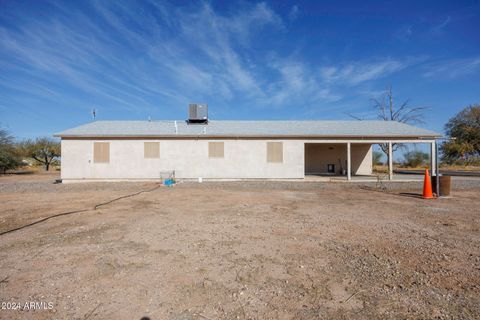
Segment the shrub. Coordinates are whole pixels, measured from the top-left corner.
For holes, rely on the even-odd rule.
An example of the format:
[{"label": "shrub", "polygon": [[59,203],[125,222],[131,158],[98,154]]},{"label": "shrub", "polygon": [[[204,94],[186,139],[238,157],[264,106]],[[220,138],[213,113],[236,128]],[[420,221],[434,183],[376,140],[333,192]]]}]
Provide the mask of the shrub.
[{"label": "shrub", "polygon": [[417,167],[423,165],[425,165],[429,159],[429,155],[426,153],[419,151],[411,151],[404,154],[404,165],[407,167]]}]

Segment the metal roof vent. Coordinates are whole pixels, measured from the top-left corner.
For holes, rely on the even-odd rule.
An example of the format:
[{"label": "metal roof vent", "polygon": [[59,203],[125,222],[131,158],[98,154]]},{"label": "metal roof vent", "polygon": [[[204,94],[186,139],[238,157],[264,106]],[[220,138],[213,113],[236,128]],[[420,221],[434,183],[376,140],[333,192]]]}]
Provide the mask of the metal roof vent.
[{"label": "metal roof vent", "polygon": [[189,104],[189,114],[188,123],[208,123],[208,105],[206,104]]}]

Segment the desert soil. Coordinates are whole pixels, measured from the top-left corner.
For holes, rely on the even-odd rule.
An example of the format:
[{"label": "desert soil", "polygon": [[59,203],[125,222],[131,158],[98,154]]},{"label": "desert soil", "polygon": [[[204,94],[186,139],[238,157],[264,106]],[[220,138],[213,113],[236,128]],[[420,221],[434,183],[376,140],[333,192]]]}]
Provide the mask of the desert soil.
[{"label": "desert soil", "polygon": [[[0,301],[4,308],[0,313],[2,319],[163,319],[470,319],[480,318],[480,190],[479,186],[453,191],[451,199],[425,200],[412,196],[420,187],[382,192],[350,184],[218,183],[182,183],[172,188],[160,187],[153,183],[123,183],[53,184],[56,174],[40,176],[0,177],[0,233],[58,213],[88,209],[80,212],[58,217],[0,236]],[[52,303],[44,310],[27,310],[25,302]],[[143,190],[149,191],[112,202],[93,210],[93,206]],[[4,310],[12,307],[12,303],[21,304],[21,310]]]}]

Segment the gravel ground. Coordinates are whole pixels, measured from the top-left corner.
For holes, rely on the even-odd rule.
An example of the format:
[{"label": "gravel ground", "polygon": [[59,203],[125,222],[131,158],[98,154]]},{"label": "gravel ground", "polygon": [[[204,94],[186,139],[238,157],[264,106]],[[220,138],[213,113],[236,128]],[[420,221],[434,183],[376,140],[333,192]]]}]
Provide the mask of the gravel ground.
[{"label": "gravel ground", "polygon": [[[153,319],[474,319],[480,316],[480,232],[480,187],[475,180],[455,181],[451,199],[425,200],[409,196],[422,188],[417,184],[392,183],[388,193],[362,188],[365,184],[328,183],[262,182],[182,183],[172,188],[158,187],[153,183],[116,183],[52,184],[54,174],[42,177],[0,178],[0,232],[21,226],[53,214],[75,210],[85,211],[57,218],[0,236],[0,302],[21,304],[22,310],[0,310],[1,319],[139,319],[145,315]],[[26,310],[23,303],[31,301],[52,303],[52,309]],[[150,191],[109,203],[94,210],[95,206],[143,190]]]},{"label": "gravel ground", "polygon": [[[205,181],[202,183],[187,181],[179,181],[177,187],[200,188],[222,189],[226,187],[234,188],[240,190],[262,189],[291,190],[307,190],[330,189],[371,188],[385,187],[386,190],[408,190],[414,192],[421,192],[423,187],[423,182],[419,181],[416,182],[384,181],[380,184],[375,182],[334,182],[328,183],[324,182],[300,181],[267,181],[263,180],[251,181],[227,181],[223,182],[219,181]],[[0,192],[11,192],[20,193],[37,192],[52,193],[111,190],[112,191],[122,191],[137,190],[143,186],[152,184],[149,182],[98,182],[62,184],[55,181],[60,178],[58,173],[45,174],[40,178],[36,177],[22,176],[20,180],[17,176],[0,177]],[[480,177],[452,177],[452,190],[466,190],[480,188]]]}]

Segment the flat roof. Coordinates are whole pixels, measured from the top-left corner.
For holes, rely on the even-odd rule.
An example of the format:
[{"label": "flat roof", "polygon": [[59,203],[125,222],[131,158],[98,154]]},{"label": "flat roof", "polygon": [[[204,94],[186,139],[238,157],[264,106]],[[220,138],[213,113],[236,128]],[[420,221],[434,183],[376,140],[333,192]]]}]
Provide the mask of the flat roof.
[{"label": "flat roof", "polygon": [[263,121],[209,120],[207,124],[190,124],[184,121],[167,120],[169,121],[96,121],[57,133],[56,137],[81,137],[85,138],[92,137],[167,137],[171,138],[178,137],[299,137],[328,137],[349,138],[353,137],[362,138],[386,137],[397,138],[430,138],[441,137],[442,134],[414,126],[394,121],[384,121],[376,120],[360,121],[356,120],[348,121]]}]

